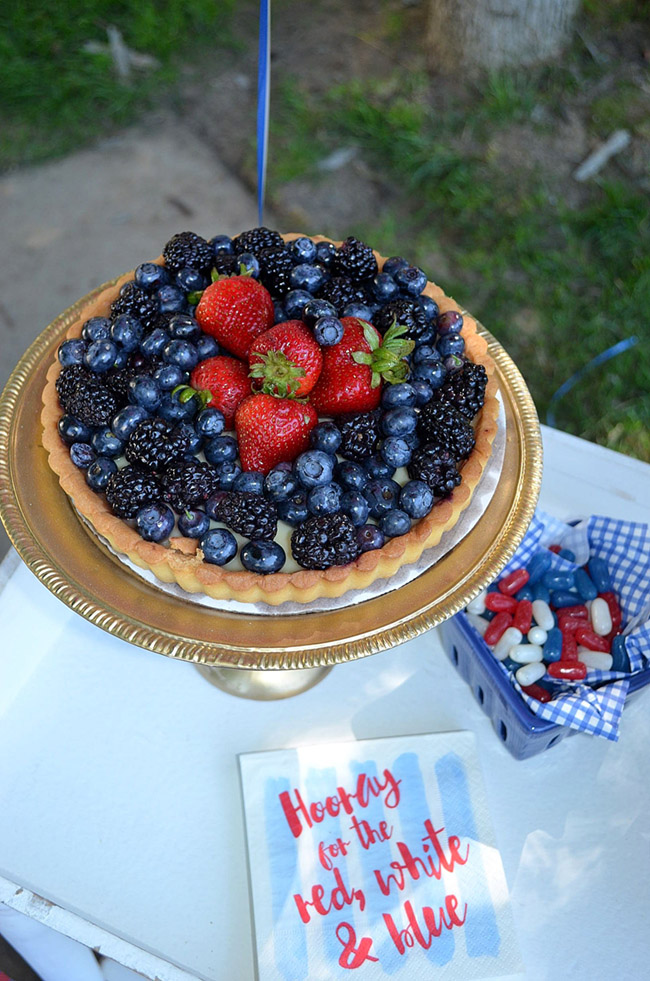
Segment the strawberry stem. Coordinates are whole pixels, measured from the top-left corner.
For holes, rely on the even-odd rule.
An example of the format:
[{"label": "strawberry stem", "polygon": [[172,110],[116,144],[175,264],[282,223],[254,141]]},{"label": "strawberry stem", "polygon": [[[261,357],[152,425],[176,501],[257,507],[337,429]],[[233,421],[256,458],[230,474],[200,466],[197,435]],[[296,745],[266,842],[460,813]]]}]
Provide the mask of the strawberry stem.
[{"label": "strawberry stem", "polygon": [[287,357],[283,352],[271,350],[265,353],[254,352],[256,357],[260,359],[252,364],[248,375],[253,379],[263,382],[258,390],[269,395],[285,398],[293,398],[300,387],[300,380],[305,377],[305,370]]},{"label": "strawberry stem", "polygon": [[381,344],[374,329],[362,320],[364,336],[371,350],[370,352],[358,351],[352,353],[352,359],[359,364],[365,364],[371,368],[371,387],[376,389],[383,380],[392,384],[404,381],[408,377],[409,371],[409,365],[404,359],[414,349],[415,343],[404,336],[408,330],[408,326],[398,325],[394,322],[384,335]]},{"label": "strawberry stem", "polygon": [[187,403],[190,399],[194,398],[199,404],[199,411],[206,407],[208,403],[212,398],[212,392],[208,389],[197,390],[188,385],[181,384],[175,387],[170,394],[174,395],[178,395],[178,399],[181,404]]}]

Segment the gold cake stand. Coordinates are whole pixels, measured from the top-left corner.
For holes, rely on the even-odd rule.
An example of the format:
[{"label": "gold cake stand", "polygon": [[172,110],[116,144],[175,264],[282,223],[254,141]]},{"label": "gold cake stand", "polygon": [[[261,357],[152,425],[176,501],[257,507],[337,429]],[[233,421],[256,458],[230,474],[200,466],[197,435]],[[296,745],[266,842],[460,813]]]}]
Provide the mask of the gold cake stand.
[{"label": "gold cake stand", "polygon": [[133,574],[108,551],[89,544],[88,536],[50,468],[41,441],[41,398],[47,370],[66,331],[81,309],[99,294],[101,286],[64,312],[34,341],[12,373],[0,401],[0,515],[15,548],[32,573],[67,606],[97,626],[130,643],[167,656],[194,662],[211,682],[235,695],[260,699],[284,698],[311,687],[335,665],[384,650],[413,638],[455,614],[501,571],[520,543],[532,517],[538,498],[542,473],[542,444],[535,406],[518,369],[498,342],[479,325],[496,365],[506,418],[506,447],[501,478],[486,511],[467,536],[431,568],[412,581],[386,595],[334,611],[284,615],[274,607],[271,615],[232,613],[204,607],[162,592]]}]

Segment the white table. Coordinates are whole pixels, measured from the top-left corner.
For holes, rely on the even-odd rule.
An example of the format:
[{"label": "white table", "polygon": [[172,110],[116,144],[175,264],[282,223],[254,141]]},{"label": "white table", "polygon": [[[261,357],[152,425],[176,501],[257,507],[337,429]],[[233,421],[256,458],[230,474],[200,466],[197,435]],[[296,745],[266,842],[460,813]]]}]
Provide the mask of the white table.
[{"label": "white table", "polygon": [[[91,626],[56,600],[19,562],[0,593],[0,900],[154,978],[250,981],[253,965],[245,847],[236,753],[317,742],[452,729],[476,731],[489,801],[510,889],[527,981],[574,979],[637,981],[650,972],[650,936],[647,929],[650,813],[650,694],[644,693],[625,710],[619,743],[578,735],[525,762],[511,758],[441,649],[435,630],[393,650],[338,667],[314,689],[285,702],[250,702],[234,698],[209,685],[192,666],[137,649]],[[562,517],[595,513],[649,521],[650,466],[544,428],[545,470],[540,506]],[[232,885],[227,892],[221,887],[225,874]]]}]

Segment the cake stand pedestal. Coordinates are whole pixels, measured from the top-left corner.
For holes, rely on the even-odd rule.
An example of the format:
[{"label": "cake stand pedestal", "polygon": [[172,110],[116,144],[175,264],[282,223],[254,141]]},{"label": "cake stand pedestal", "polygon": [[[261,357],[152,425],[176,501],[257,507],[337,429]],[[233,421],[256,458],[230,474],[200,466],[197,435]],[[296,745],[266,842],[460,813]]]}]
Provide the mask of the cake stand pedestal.
[{"label": "cake stand pedestal", "polygon": [[332,666],[278,671],[232,668],[197,664],[197,669],[205,679],[226,693],[244,698],[264,701],[288,698],[308,690],[324,679],[332,671]]}]

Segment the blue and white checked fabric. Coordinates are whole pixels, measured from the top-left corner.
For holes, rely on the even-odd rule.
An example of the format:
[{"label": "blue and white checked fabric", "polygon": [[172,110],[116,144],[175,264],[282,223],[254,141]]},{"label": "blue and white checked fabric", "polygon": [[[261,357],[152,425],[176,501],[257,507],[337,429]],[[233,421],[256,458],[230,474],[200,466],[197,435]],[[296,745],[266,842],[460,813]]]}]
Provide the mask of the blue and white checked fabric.
[{"label": "blue and white checked fabric", "polygon": [[[557,543],[575,553],[575,564],[553,554],[552,569],[574,569],[586,563],[590,555],[598,556],[607,563],[623,614],[624,635],[632,673],[647,667],[650,662],[650,529],[648,525],[618,520],[601,516],[592,516],[571,526],[538,509],[517,552],[502,575],[527,564],[537,552]],[[618,740],[618,727],[629,685],[629,674],[591,670],[583,681],[566,684],[567,691],[548,702],[542,703],[525,695],[513,678],[513,684],[534,714],[542,719],[614,740]]]}]

